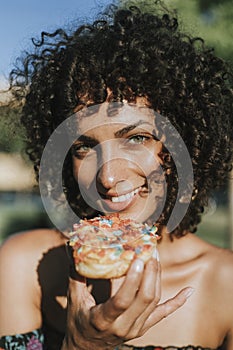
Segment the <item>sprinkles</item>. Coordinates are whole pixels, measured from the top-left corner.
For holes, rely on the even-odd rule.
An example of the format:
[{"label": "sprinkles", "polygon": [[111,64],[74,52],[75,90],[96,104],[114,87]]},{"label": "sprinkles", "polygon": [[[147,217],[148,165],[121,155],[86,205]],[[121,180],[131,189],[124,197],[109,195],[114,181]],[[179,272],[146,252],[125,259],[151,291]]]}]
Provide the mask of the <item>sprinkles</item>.
[{"label": "sprinkles", "polygon": [[[73,249],[73,257],[77,271],[87,277],[96,278],[93,276],[98,276],[98,278],[109,278],[123,275],[127,270],[132,260],[136,258],[142,259],[145,263],[151,257],[153,252],[160,237],[156,234],[158,229],[155,225],[151,226],[139,223],[131,219],[120,219],[118,214],[104,216],[99,216],[92,219],[86,219],[82,220],[78,223],[73,225],[73,230],[70,234],[69,244]],[[102,270],[109,270],[107,274],[102,274]],[[117,272],[114,268],[114,264],[117,264]]]},{"label": "sprinkles", "polygon": [[79,224],[74,224],[73,227],[74,230],[70,233],[70,245],[72,246],[79,242],[80,245],[85,245],[95,247],[104,248],[108,248],[115,247],[119,244],[120,245],[131,242],[140,238],[144,241],[148,241],[150,239],[149,236],[153,236],[158,240],[158,234],[156,236],[157,228],[154,224],[151,228],[148,224],[141,224],[136,222],[131,219],[120,219],[118,214],[114,214],[116,215],[100,216],[96,217],[92,219],[86,220],[88,219],[80,220]]}]

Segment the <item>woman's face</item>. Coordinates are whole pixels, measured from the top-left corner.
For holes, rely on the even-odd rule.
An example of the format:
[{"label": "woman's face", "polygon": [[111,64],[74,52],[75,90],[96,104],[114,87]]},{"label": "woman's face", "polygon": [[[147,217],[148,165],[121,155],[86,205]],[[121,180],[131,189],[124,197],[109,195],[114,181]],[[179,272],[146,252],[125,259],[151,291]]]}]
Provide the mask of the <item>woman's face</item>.
[{"label": "woman's face", "polygon": [[78,138],[72,148],[73,160],[73,170],[74,176],[79,185],[80,191],[86,202],[97,210],[104,213],[118,212],[121,218],[129,217],[138,221],[146,221],[153,213],[155,222],[163,208],[166,188],[164,175],[161,166],[162,162],[158,154],[162,149],[162,143],[156,137],[156,118],[153,110],[133,104],[106,103],[89,108],[88,116],[81,116],[77,112],[78,128]]}]

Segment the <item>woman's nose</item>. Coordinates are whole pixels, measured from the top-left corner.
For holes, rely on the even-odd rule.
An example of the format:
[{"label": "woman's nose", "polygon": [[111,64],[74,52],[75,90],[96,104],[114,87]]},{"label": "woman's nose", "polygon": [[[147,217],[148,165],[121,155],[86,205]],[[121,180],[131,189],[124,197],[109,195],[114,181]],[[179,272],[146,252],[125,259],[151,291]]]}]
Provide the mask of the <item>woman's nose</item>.
[{"label": "woman's nose", "polygon": [[[122,161],[119,157],[118,159],[114,159],[106,161],[101,165],[97,173],[97,184],[104,188],[106,190],[116,187],[116,184],[120,182],[125,180],[123,164],[122,165]],[[125,163],[124,168],[126,165]]]},{"label": "woman's nose", "polygon": [[97,184],[102,186],[105,189],[110,189],[114,187],[117,183],[126,180],[127,159],[124,159],[124,157],[119,150],[117,143],[112,140],[112,142],[107,142],[102,146],[101,153],[101,158],[99,161],[96,178]]}]

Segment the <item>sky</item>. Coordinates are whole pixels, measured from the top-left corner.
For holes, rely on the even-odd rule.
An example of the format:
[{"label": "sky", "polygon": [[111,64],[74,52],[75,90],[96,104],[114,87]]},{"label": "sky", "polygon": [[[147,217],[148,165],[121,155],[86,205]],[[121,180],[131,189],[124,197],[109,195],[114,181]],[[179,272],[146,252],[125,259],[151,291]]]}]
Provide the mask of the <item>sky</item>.
[{"label": "sky", "polygon": [[10,71],[13,67],[15,61],[22,51],[31,47],[31,37],[39,38],[41,31],[52,31],[58,27],[63,26],[67,26],[78,18],[87,19],[93,19],[97,13],[107,5],[111,0],[0,0],[0,87],[4,87],[7,82],[7,77]]}]

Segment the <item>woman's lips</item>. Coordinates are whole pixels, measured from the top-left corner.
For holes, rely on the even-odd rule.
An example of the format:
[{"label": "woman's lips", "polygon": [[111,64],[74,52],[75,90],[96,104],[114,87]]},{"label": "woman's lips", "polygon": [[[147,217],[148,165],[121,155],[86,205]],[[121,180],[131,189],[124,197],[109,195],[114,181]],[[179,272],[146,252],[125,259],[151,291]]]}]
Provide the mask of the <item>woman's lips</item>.
[{"label": "woman's lips", "polygon": [[112,211],[116,212],[121,211],[125,209],[130,205],[133,204],[138,196],[138,194],[140,191],[141,187],[138,188],[125,194],[123,194],[119,196],[106,196],[106,198],[103,198],[103,196],[101,201],[104,206],[104,209],[108,211]]},{"label": "woman's lips", "polygon": [[124,202],[130,199],[136,194],[139,192],[139,188],[135,189],[135,190],[125,194],[118,196],[113,196],[110,198],[109,198],[112,202],[117,203]]}]

